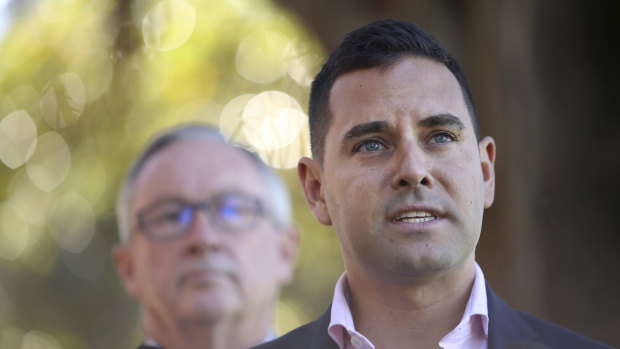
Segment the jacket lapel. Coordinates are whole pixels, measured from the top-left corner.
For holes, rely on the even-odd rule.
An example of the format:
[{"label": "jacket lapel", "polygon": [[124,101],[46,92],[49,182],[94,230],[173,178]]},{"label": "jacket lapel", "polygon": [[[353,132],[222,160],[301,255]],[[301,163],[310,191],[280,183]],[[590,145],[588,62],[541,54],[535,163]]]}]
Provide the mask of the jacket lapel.
[{"label": "jacket lapel", "polygon": [[532,341],[538,337],[536,333],[521,317],[518,312],[510,307],[493,292],[487,282],[486,287],[489,321],[489,330],[488,349],[503,348],[511,342],[527,340]]}]

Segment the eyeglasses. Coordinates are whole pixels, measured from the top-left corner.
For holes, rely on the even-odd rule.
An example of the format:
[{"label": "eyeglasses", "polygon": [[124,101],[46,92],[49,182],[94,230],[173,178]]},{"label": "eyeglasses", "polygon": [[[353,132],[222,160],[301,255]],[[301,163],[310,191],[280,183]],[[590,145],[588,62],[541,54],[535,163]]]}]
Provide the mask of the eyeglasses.
[{"label": "eyeglasses", "polygon": [[267,215],[259,198],[240,193],[222,193],[202,202],[190,203],[180,200],[168,200],[155,203],[145,208],[138,213],[138,226],[148,239],[158,242],[164,242],[178,238],[187,234],[196,216],[198,210],[205,211],[213,224],[222,231],[236,233],[251,229],[258,219]]}]

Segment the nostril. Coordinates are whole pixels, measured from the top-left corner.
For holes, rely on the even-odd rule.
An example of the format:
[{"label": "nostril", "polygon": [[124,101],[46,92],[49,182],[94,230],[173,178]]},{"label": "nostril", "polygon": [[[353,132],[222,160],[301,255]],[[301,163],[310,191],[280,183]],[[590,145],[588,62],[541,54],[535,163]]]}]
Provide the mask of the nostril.
[{"label": "nostril", "polygon": [[420,182],[421,185],[426,185],[424,186],[428,185],[428,180],[425,176]]},{"label": "nostril", "polygon": [[409,184],[406,180],[402,179],[401,179],[399,183],[399,186],[408,186]]}]

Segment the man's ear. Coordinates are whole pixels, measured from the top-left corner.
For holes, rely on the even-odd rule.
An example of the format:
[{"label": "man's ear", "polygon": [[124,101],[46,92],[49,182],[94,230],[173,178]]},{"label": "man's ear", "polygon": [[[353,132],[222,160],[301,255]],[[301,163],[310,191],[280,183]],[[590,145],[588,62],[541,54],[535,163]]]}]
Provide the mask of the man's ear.
[{"label": "man's ear", "polygon": [[333,225],[330,217],[322,190],[322,171],[319,163],[315,160],[303,156],[298,163],[298,174],[305,197],[309,207],[316,219],[321,223],[325,225]]},{"label": "man's ear", "polygon": [[496,146],[493,138],[486,136],[479,143],[479,148],[481,165],[484,184],[484,207],[489,208],[492,204],[494,200],[495,184],[495,176],[494,165],[496,154]]},{"label": "man's ear", "polygon": [[114,246],[112,251],[112,255],[116,265],[118,273],[124,285],[126,290],[129,295],[135,298],[137,296],[137,292],[135,276],[134,272],[133,261],[131,257],[131,252],[129,246]]}]

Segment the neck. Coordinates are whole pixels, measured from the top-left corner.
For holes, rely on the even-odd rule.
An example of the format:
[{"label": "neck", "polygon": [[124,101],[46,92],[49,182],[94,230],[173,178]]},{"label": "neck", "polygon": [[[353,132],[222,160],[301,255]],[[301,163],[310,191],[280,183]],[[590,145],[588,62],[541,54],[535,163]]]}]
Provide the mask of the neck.
[{"label": "neck", "polygon": [[378,278],[353,269],[351,274],[347,268],[350,293],[349,305],[351,309],[356,330],[365,335],[377,348],[412,348],[411,343],[416,343],[414,348],[437,348],[440,340],[457,326],[461,319],[470,296],[475,276],[473,257],[470,262],[451,270],[432,275],[410,277],[409,283],[399,277],[391,282],[384,277]]},{"label": "neck", "polygon": [[272,310],[263,316],[233,316],[215,320],[193,319],[168,319],[156,318],[143,315],[143,331],[146,337],[154,340],[160,345],[168,349],[246,349],[262,342],[268,333],[273,319]]}]

